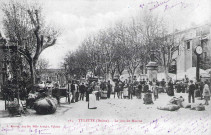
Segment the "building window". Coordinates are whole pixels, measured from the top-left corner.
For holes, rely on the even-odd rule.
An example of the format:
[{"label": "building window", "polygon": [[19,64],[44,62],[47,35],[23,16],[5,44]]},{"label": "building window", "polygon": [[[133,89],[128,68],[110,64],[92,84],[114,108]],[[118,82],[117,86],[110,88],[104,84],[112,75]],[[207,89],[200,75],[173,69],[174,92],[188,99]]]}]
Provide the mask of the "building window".
[{"label": "building window", "polygon": [[187,41],[187,48],[189,51],[190,47],[190,41]]},{"label": "building window", "polygon": [[208,39],[202,39],[201,42],[202,49],[203,48],[207,46]]}]

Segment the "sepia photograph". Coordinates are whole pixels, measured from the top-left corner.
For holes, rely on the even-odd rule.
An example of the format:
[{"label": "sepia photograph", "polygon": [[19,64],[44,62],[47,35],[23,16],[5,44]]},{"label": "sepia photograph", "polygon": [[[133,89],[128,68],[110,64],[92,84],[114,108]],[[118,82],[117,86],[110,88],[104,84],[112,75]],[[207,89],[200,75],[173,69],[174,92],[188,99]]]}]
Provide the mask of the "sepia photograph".
[{"label": "sepia photograph", "polygon": [[211,103],[210,99],[211,93],[211,0],[0,0],[0,135],[211,135]]}]

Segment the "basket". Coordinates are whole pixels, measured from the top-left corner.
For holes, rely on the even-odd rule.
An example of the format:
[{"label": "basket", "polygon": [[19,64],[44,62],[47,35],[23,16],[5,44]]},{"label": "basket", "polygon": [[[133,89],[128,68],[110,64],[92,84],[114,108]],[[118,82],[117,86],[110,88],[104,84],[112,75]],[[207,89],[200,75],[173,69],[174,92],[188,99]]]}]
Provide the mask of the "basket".
[{"label": "basket", "polygon": [[16,115],[21,115],[20,109],[20,105],[18,104],[9,104],[7,107],[9,114],[13,116]]}]

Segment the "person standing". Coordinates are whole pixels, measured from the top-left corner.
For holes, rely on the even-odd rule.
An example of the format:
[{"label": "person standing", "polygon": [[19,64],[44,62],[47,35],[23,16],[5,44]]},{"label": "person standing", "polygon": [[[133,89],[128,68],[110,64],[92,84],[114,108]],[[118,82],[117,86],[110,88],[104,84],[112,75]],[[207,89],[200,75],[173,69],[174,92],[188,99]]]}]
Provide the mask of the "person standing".
[{"label": "person standing", "polygon": [[203,90],[203,94],[205,102],[204,105],[209,105],[208,100],[210,100],[210,91],[209,86],[207,81],[205,81],[204,89]]},{"label": "person standing", "polygon": [[123,90],[124,84],[121,80],[119,83],[119,95],[122,100],[123,97]]},{"label": "person standing", "polygon": [[142,84],[143,87],[146,83],[145,79],[143,79]]},{"label": "person standing", "polygon": [[149,91],[149,84],[145,83],[143,89],[144,94],[145,93]]},{"label": "person standing", "polygon": [[171,78],[170,81],[168,83],[168,89],[167,94],[170,96],[174,96],[174,93],[173,82]]},{"label": "person standing", "polygon": [[153,85],[152,81],[149,81],[148,86],[149,84],[149,91],[152,92]]},{"label": "person standing", "polygon": [[182,87],[183,89],[182,82],[181,80],[177,85],[177,93],[183,92],[182,91]]},{"label": "person standing", "polygon": [[98,82],[96,83],[95,84],[94,89],[96,92],[96,101],[97,99],[99,102],[100,97],[100,87]]},{"label": "person standing", "polygon": [[142,98],[142,82],[140,81],[137,87],[137,98],[140,99]]},{"label": "person standing", "polygon": [[84,100],[84,95],[86,88],[84,84],[85,83],[82,83],[79,88],[80,96],[80,100]]},{"label": "person standing", "polygon": [[119,82],[117,82],[115,83],[114,92],[114,99],[116,94],[117,94],[118,99],[119,97]]},{"label": "person standing", "polygon": [[128,95],[129,99],[132,99],[133,97],[133,88],[134,88],[132,83],[129,83],[128,91]]},{"label": "person standing", "polygon": [[192,103],[196,102],[195,101],[194,96],[194,92],[196,88],[195,83],[194,85],[192,80],[190,80],[190,84],[188,92],[188,99],[190,104],[191,102],[191,96],[192,98]]},{"label": "person standing", "polygon": [[162,79],[161,83],[162,91],[165,92],[166,92],[166,84],[165,79]]},{"label": "person standing", "polygon": [[107,84],[107,97],[109,100],[110,96],[110,95],[112,91],[112,85],[110,83],[110,79]]},{"label": "person standing", "polygon": [[71,103],[75,103],[75,89],[76,91],[75,87],[75,83],[76,82],[72,81],[71,88],[72,98]]},{"label": "person standing", "polygon": [[79,86],[77,82],[73,85],[75,85],[75,102],[78,102],[80,95],[79,90]]},{"label": "person standing", "polygon": [[127,79],[124,83],[123,91],[123,95],[124,99],[127,97],[128,97],[128,86]]},{"label": "person standing", "polygon": [[68,103],[70,104],[71,100],[70,102],[71,92],[71,83],[72,82],[68,81],[67,88],[67,92],[68,96],[67,94]]},{"label": "person standing", "polygon": [[88,103],[89,99],[89,94],[91,90],[90,91],[91,87],[90,89],[90,84],[87,83],[85,87],[86,87],[86,100]]},{"label": "person standing", "polygon": [[156,79],[156,82],[153,80],[153,90],[154,100],[158,99],[158,88],[159,84],[158,84]]},{"label": "person standing", "polygon": [[203,96],[204,86],[205,84],[201,81],[199,85],[200,95],[202,101]]},{"label": "person standing", "polygon": [[89,101],[89,94],[91,94],[93,92],[94,88],[94,82],[90,82],[92,83],[89,83],[87,88],[86,95],[86,101]]}]

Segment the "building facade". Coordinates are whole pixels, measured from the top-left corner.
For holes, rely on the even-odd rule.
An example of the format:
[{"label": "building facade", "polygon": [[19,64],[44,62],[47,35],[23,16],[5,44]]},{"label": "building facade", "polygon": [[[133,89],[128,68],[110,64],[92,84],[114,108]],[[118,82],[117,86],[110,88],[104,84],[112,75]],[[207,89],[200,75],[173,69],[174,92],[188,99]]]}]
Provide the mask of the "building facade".
[{"label": "building facade", "polygon": [[39,75],[38,74],[39,80],[39,81],[43,81],[45,82],[49,81],[52,82],[56,82],[62,85],[65,84],[66,84],[66,74],[65,69],[43,69],[42,71],[38,71]]},{"label": "building facade", "polygon": [[177,49],[174,53],[172,57],[176,62],[176,65],[177,73],[184,72],[188,71],[186,70],[192,67],[196,67],[197,60],[196,55],[194,51],[195,51],[196,46],[200,45],[203,49],[203,52],[201,56],[200,57],[200,68],[205,70],[211,68],[211,44],[210,39],[211,35],[210,34],[211,28],[211,24],[207,24],[205,25],[199,26],[184,30],[185,31],[179,31],[175,33],[174,32],[175,41],[178,45]]},{"label": "building facade", "polygon": [[6,40],[1,36],[1,32],[0,35],[0,89],[1,87],[4,83],[5,79],[5,67],[4,52],[3,48],[6,44]]}]

